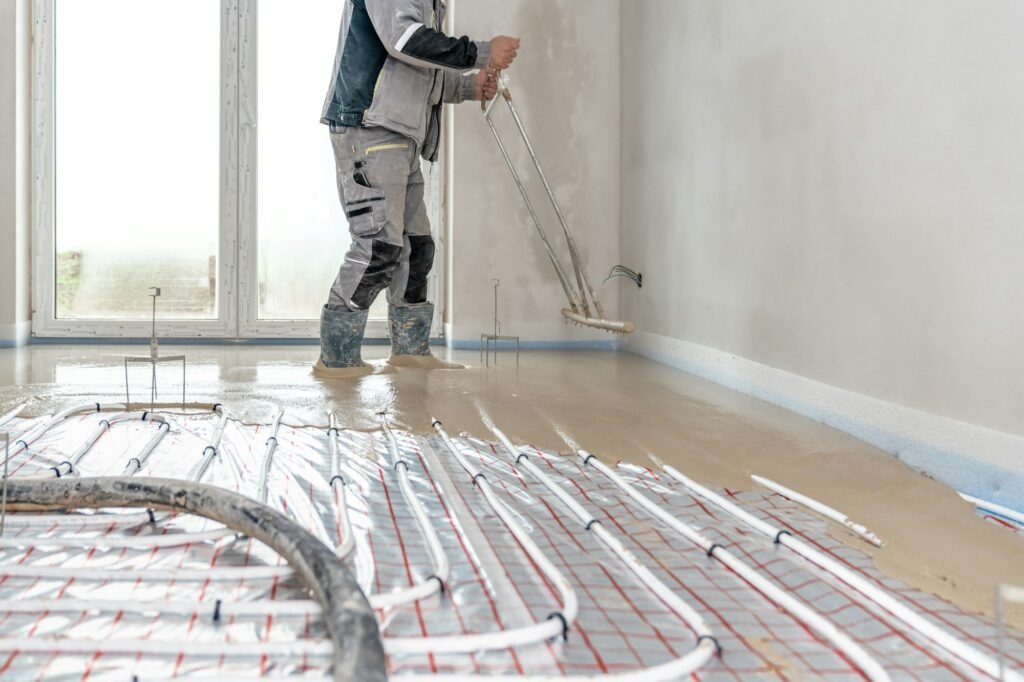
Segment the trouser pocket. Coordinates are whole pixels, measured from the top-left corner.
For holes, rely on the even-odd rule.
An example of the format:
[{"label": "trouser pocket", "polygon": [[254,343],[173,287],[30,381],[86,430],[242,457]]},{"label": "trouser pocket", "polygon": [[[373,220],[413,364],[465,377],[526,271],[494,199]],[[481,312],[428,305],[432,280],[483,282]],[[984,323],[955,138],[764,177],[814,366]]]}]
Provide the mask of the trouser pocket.
[{"label": "trouser pocket", "polygon": [[350,232],[357,237],[370,237],[378,233],[384,228],[386,221],[386,200],[384,191],[371,185],[366,172],[365,161],[354,161],[348,171],[343,174],[341,179],[345,213],[348,220]]}]

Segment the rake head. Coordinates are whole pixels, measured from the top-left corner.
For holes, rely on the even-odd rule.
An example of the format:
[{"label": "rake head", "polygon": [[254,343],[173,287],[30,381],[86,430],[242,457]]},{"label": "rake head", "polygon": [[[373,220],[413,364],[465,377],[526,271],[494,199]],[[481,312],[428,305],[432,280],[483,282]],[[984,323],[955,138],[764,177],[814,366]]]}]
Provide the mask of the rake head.
[{"label": "rake head", "polygon": [[591,318],[567,308],[562,308],[562,314],[566,320],[573,323],[578,326],[584,326],[620,334],[629,334],[635,332],[635,326],[632,322],[624,321],[610,320],[599,318]]}]

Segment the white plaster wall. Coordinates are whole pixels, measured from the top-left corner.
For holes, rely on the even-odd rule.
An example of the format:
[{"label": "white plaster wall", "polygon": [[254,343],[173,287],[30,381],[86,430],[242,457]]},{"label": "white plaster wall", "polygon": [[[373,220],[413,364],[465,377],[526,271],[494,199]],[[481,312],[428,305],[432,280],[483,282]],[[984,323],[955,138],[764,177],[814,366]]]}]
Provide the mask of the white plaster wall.
[{"label": "white plaster wall", "polygon": [[[510,72],[517,107],[581,247],[583,259],[596,286],[619,260],[619,160],[620,102],[619,1],[610,0],[452,0],[451,31],[483,41],[502,33],[522,38],[520,56]],[[504,333],[521,335],[524,341],[613,341],[608,334],[581,331],[563,324],[560,312],[565,298],[526,209],[476,104],[464,104],[453,109],[449,203],[451,255],[449,274],[447,315],[449,339],[479,342],[480,333],[492,330],[493,278],[501,279],[501,315]],[[494,116],[523,177],[527,177],[531,197],[568,266],[568,256],[558,223],[509,114],[503,106]],[[618,314],[617,287],[610,283],[599,290],[609,315]]]},{"label": "white plaster wall", "polygon": [[645,286],[640,292],[622,284],[623,310],[646,333],[694,343],[878,399],[1011,434],[1024,435],[1024,185],[1024,4],[1018,0],[871,0],[845,1],[646,0],[622,3],[623,88],[622,187],[622,260],[643,272]]},{"label": "white plaster wall", "polygon": [[30,177],[29,141],[30,111],[29,81],[30,45],[30,17],[28,0],[3,0],[0,4],[0,344],[7,345],[26,340],[30,316],[29,285]]}]

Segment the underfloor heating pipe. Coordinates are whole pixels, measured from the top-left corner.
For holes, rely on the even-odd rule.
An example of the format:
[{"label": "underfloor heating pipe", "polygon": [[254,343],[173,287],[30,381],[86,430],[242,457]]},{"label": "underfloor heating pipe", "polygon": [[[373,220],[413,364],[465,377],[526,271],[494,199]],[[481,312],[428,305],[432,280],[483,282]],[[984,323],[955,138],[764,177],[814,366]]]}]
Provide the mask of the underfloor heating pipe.
[{"label": "underfloor heating pipe", "polygon": [[310,600],[286,600],[234,601],[215,599],[192,601],[169,600],[165,601],[68,599],[2,599],[0,603],[0,613],[68,613],[99,612],[141,614],[174,614],[187,617],[205,615],[223,617],[305,616],[318,617],[322,615],[322,609],[317,602]]},{"label": "underfloor heating pipe", "polygon": [[261,504],[267,504],[269,492],[269,478],[272,466],[274,454],[278,445],[278,441],[277,437],[279,432],[284,413],[284,410],[279,408],[270,427],[271,433],[266,442],[266,447],[262,464],[259,485],[259,500]]},{"label": "underfloor heating pipe", "polygon": [[751,475],[752,480],[778,494],[844,526],[850,531],[867,542],[877,547],[882,547],[883,543],[879,537],[864,526],[852,521],[843,513],[821,502],[769,479],[756,475]]},{"label": "underfloor heating pipe", "polygon": [[337,441],[339,434],[336,415],[332,413],[329,416],[329,427],[327,433],[331,453],[330,464],[330,486],[335,496],[339,517],[340,531],[342,535],[342,544],[335,549],[339,558],[347,558],[355,549],[355,540],[348,509],[346,490],[348,483],[341,472],[341,453]]},{"label": "underfloor heating pipe", "polygon": [[[155,523],[158,517],[154,513],[111,514],[13,514],[8,517],[7,525],[11,527],[21,527],[65,525],[77,528],[104,528],[109,529],[138,526],[147,523]],[[123,475],[133,475],[139,471],[170,429],[171,423],[161,416],[146,412],[142,414],[141,420],[159,424],[153,435],[138,453],[129,460]],[[69,465],[69,471],[61,475],[59,466],[54,468],[58,476],[65,475],[73,470],[102,434],[116,423],[135,421],[137,416],[125,415],[121,417],[103,420],[84,445],[65,463]]]},{"label": "underfloor heating pipe", "polygon": [[[111,549],[148,549],[176,547],[203,542],[216,541],[237,536],[235,532],[225,529],[217,529],[210,531],[171,534],[101,537],[96,537],[10,538],[0,538],[0,548],[58,548],[87,546]],[[191,480],[199,482],[218,453],[218,448],[229,416],[219,405],[213,409],[220,415],[220,419]],[[104,420],[72,458],[80,460],[111,424],[132,418]],[[70,415],[86,411],[85,407],[77,407],[55,415],[35,438]],[[112,408],[95,403],[87,410],[99,412]],[[148,446],[155,442],[152,438],[146,447],[150,451],[143,453],[146,458],[153,450]],[[149,415],[149,419],[165,423],[161,417]]]},{"label": "underfloor heating pipe", "polygon": [[961,498],[972,504],[977,508],[981,510],[1006,519],[1024,528],[1024,515],[1017,511],[1001,505],[962,493],[957,493]]},{"label": "underfloor heating pipe", "polygon": [[[92,449],[102,436],[110,430],[114,425],[138,421],[149,422],[158,424],[157,433],[153,436],[157,443],[162,440],[165,429],[170,429],[170,424],[162,417],[149,412],[144,412],[140,415],[136,414],[124,414],[106,419],[101,419],[97,426],[82,445],[65,461],[52,468],[58,478],[62,476],[74,473],[80,462]],[[66,466],[66,470],[61,469]]]},{"label": "underfloor heating pipe", "polygon": [[[539,549],[508,508],[494,494],[484,475],[474,468],[454,446],[438,422],[435,426],[452,453],[473,477],[495,510],[560,594],[563,606],[558,616],[532,626],[499,632],[441,637],[384,637],[385,650],[391,654],[463,654],[505,649],[533,644],[563,636],[575,621],[578,613],[578,600],[570,584]],[[221,616],[226,614],[264,616],[312,616],[321,613],[315,602],[296,601],[244,603],[210,602],[208,609],[196,602],[130,602],[114,600],[62,599],[40,603],[16,600],[0,601],[0,612],[8,605],[12,611],[28,610],[36,611],[49,605],[52,612],[123,611],[138,613],[171,613],[189,615],[217,608]],[[402,460],[395,436],[388,425],[383,423],[398,475],[407,474],[407,466],[397,466]],[[326,653],[319,642],[302,641],[294,643],[294,650],[305,655],[322,655]],[[123,642],[112,645],[119,649],[145,647],[147,653],[166,653],[167,645],[159,642],[152,651],[147,644],[136,642]],[[330,433],[332,445],[331,472],[340,471],[335,433]],[[217,574],[224,578],[240,570],[220,569]],[[80,579],[84,577],[80,569],[70,569]],[[174,571],[175,578],[180,578],[183,571]],[[333,418],[329,430],[337,430]],[[371,605],[380,609],[371,596]],[[240,655],[232,647],[230,655]],[[272,648],[261,652],[272,655]],[[153,578],[151,570],[145,573]]]},{"label": "underfloor heating pipe", "polygon": [[197,464],[194,471],[189,477],[193,482],[198,482],[202,479],[209,467],[219,454],[219,446],[229,419],[227,411],[220,405],[215,405],[214,410],[220,417],[208,442],[203,451],[201,459]]},{"label": "underfloor heating pipe", "polygon": [[0,577],[66,580],[70,579],[141,583],[150,582],[229,582],[283,579],[292,576],[293,572],[290,566],[215,566],[211,568],[193,569],[171,569],[118,567],[104,568],[27,565],[0,565]]},{"label": "underfloor heating pipe", "polygon": [[[156,448],[162,441],[165,435],[170,431],[171,423],[165,419],[160,419],[161,423],[156,432],[138,453],[133,457],[128,460],[123,475],[128,476],[133,475],[141,471]],[[153,421],[157,421],[157,417],[152,417]]]},{"label": "underfloor heating pipe", "polygon": [[14,446],[9,453],[10,459],[27,451],[30,446],[52,428],[72,416],[84,413],[94,412],[98,413],[107,410],[123,410],[127,407],[122,404],[112,404],[106,405],[99,403],[89,403],[89,404],[74,406],[57,413],[44,423],[39,425],[14,442]]},{"label": "underfloor heating pipe", "polygon": [[223,529],[189,533],[155,534],[124,536],[96,536],[92,537],[70,536],[62,536],[47,538],[40,538],[31,536],[21,537],[0,537],[0,549],[13,548],[22,548],[41,549],[82,547],[112,549],[151,549],[177,547],[219,540],[237,535],[234,531]]},{"label": "underfloor heating pipe", "polygon": [[411,603],[444,593],[450,574],[450,566],[439,538],[422,504],[417,497],[410,481],[408,463],[402,456],[397,441],[385,415],[381,413],[380,422],[391,457],[392,468],[398,479],[400,491],[406,504],[412,512],[427,546],[433,566],[433,574],[418,584],[405,589],[371,596],[370,601],[374,608],[383,608]]},{"label": "underfloor heating pipe", "polygon": [[[152,516],[145,512],[137,513],[133,512],[120,514],[108,513],[87,514],[75,513],[43,514],[23,513],[9,514],[6,521],[7,527],[12,528],[34,527],[39,528],[66,528],[72,530],[95,529],[99,528],[112,530],[120,528],[130,528],[154,521],[157,514]],[[0,565],[0,572],[4,567]]]},{"label": "underfloor heating pipe", "polygon": [[24,410],[27,405],[27,403],[18,406],[14,409],[0,417],[0,428],[2,428],[14,419]]},{"label": "underfloor heating pipe", "polygon": [[241,643],[178,641],[99,639],[64,639],[19,637],[9,638],[0,638],[0,651],[23,654],[72,655],[86,656],[97,655],[133,655],[174,657],[179,656],[233,659],[272,657],[291,660],[313,657],[329,659],[333,652],[332,643],[326,640],[295,640],[289,641]]},{"label": "underfloor heating pipe", "polygon": [[983,653],[924,618],[850,569],[793,536],[790,532],[770,525],[737,505],[689,478],[670,465],[662,464],[663,470],[695,495],[704,499],[780,545],[788,549],[827,572],[859,593],[944,651],[976,668],[992,678],[1007,680],[1011,682],[1024,682],[1024,676],[1012,671],[1006,671],[1003,677],[997,660]]},{"label": "underfloor heating pipe", "polygon": [[[544,621],[529,626],[480,635],[469,635],[451,638],[460,641],[452,643],[465,647],[463,640],[471,639],[476,641],[473,651],[502,650],[567,637],[577,618],[579,609],[578,598],[571,584],[539,548],[508,506],[497,497],[487,477],[461,453],[444,430],[440,421],[434,420],[433,426],[450,454],[467,473],[490,507],[507,528],[546,579],[557,591],[561,604],[560,610],[552,614]],[[448,653],[444,650],[432,649],[433,653]],[[386,640],[386,647],[390,652],[391,640]]]},{"label": "underfloor heating pipe", "polygon": [[637,490],[610,467],[585,450],[580,450],[576,453],[583,467],[594,468],[625,493],[635,504],[704,551],[708,556],[717,560],[769,600],[815,632],[840,651],[873,682],[888,681],[890,677],[876,660],[831,622],[750,567],[735,556],[724,546],[713,542],[694,528],[673,516]]},{"label": "underfloor heating pipe", "polygon": [[[87,478],[76,481],[50,480],[16,481],[11,494],[16,507],[62,509],[71,501],[74,506],[89,508],[134,506],[178,510],[222,523],[267,545],[286,560],[321,606],[326,632],[324,639],[228,644],[223,641],[197,642],[179,638],[173,641],[122,640],[118,639],[34,637],[0,638],[0,650],[24,653],[71,654],[93,655],[110,652],[130,652],[138,654],[197,655],[220,658],[251,657],[269,655],[296,658],[307,654],[332,657],[333,677],[338,682],[361,680],[383,682],[386,678],[383,646],[375,617],[358,586],[330,549],[310,533],[280,513],[243,496],[215,487],[179,479]],[[220,621],[216,611],[210,615],[214,622]]]},{"label": "underfloor heating pipe", "polygon": [[[702,616],[681,599],[642,564],[637,557],[603,527],[600,522],[534,464],[530,460],[529,456],[516,448],[502,431],[491,423],[487,425],[508,452],[517,468],[527,471],[566,507],[580,524],[583,531],[592,533],[616,556],[625,564],[641,583],[645,585],[656,597],[687,624],[696,634],[695,648],[688,654],[672,661],[634,672],[572,678],[626,682],[659,682],[685,678],[704,666],[720,651],[720,646]],[[430,680],[449,682],[473,681],[479,678],[468,675],[431,675]],[[565,681],[563,677],[528,676],[520,679],[530,682]],[[416,676],[401,676],[402,682],[413,682]]]}]

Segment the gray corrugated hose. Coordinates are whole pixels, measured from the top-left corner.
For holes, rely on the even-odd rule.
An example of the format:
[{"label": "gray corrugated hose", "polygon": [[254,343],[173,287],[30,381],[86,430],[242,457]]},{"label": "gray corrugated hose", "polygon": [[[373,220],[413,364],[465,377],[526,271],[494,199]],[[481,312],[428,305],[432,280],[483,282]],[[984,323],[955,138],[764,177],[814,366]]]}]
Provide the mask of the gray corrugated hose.
[{"label": "gray corrugated hose", "polygon": [[282,556],[309,588],[320,605],[333,649],[333,679],[339,682],[385,682],[387,678],[383,645],[374,612],[350,572],[329,548],[304,529],[274,510],[248,498],[217,487],[188,481],[152,478],[109,478],[8,480],[8,509],[43,511],[109,507],[148,508],[185,512],[208,518],[266,544]]}]

